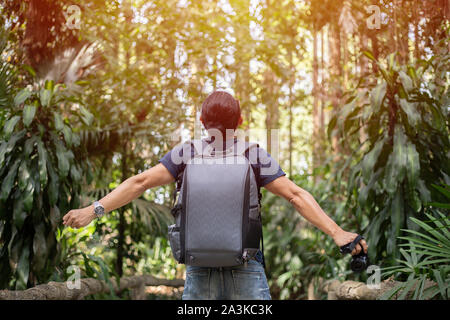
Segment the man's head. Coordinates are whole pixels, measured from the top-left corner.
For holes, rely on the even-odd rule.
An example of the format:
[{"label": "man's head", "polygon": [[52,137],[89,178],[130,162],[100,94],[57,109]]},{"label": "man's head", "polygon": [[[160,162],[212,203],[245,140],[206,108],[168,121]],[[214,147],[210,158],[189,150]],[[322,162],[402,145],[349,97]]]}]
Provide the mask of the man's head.
[{"label": "man's head", "polygon": [[202,107],[200,119],[207,130],[215,129],[221,132],[223,138],[226,139],[226,130],[229,129],[235,130],[242,122],[240,106],[239,101],[233,98],[229,93],[222,91],[215,91],[206,98],[202,105]]}]

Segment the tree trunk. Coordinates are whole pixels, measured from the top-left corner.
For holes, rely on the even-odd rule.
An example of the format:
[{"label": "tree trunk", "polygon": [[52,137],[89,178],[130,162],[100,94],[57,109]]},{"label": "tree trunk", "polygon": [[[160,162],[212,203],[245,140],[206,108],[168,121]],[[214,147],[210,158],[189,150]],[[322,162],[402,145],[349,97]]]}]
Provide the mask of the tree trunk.
[{"label": "tree trunk", "polygon": [[[401,283],[390,279],[382,281],[379,285],[379,288],[370,288],[365,283],[353,281],[345,281],[341,283],[339,280],[331,280],[324,282],[324,284],[320,286],[320,290],[328,294],[328,300],[378,300],[382,295]],[[425,289],[436,284],[430,281],[426,281],[425,285]],[[409,291],[406,298],[410,297],[412,292],[414,292],[415,288],[414,285]],[[400,295],[397,293],[393,297],[394,300]]]},{"label": "tree trunk", "polygon": [[263,99],[266,103],[266,122],[267,136],[266,134],[267,142],[267,151],[272,154],[272,143],[271,138],[273,129],[278,129],[279,119],[279,113],[277,100],[279,95],[279,85],[277,81],[277,77],[271,69],[267,69],[264,74],[264,82]]},{"label": "tree trunk", "polygon": [[294,102],[293,95],[293,90],[295,78],[295,71],[293,63],[293,58],[292,51],[289,51],[289,58],[290,72],[289,93],[289,176],[291,179],[292,175],[292,164],[293,142],[293,136],[292,132],[293,128],[293,119],[292,106]]},{"label": "tree trunk", "polygon": [[417,2],[414,6],[413,12],[414,32],[414,55],[416,62],[420,59],[421,55],[420,48],[419,31],[420,14],[420,2]]},{"label": "tree trunk", "polygon": [[[340,34],[339,30],[339,26],[336,22],[330,25],[330,29],[328,34],[329,52],[330,61],[332,62],[329,69],[331,74],[329,83],[330,99],[332,104],[335,109],[339,108],[341,103],[340,99],[342,94],[341,91],[341,87],[337,79],[340,79],[341,73]],[[341,156],[341,150],[340,146],[338,142],[338,137],[333,134],[331,143],[334,156],[334,161],[338,162]]]},{"label": "tree trunk", "polygon": [[[118,233],[117,256],[115,269],[120,278],[123,274],[123,258],[125,254],[124,246],[125,244],[125,233],[126,223],[125,214],[128,206],[124,206],[119,209],[119,218]],[[121,168],[122,174],[122,181],[124,181],[128,178],[129,174],[129,170],[127,160],[128,155],[127,154],[127,142],[125,142],[123,147]]]},{"label": "tree trunk", "polygon": [[319,99],[318,76],[318,47],[317,49],[318,41],[318,36],[317,31],[314,25],[313,36],[313,90],[313,108],[312,112],[313,120],[313,134],[312,138],[313,152],[313,169],[314,169],[320,166],[320,129],[320,120]]},{"label": "tree trunk", "polygon": [[[50,282],[47,284],[42,284],[26,290],[14,291],[4,290],[0,290],[0,300],[79,300],[89,295],[104,293],[110,293],[112,288],[117,295],[126,289],[141,288],[144,286],[156,286],[163,285],[173,287],[180,287],[184,286],[184,279],[178,279],[170,280],[157,278],[150,275],[142,275],[138,276],[126,277],[120,279],[119,287],[113,279],[109,286],[105,281],[91,278],[80,279],[80,289],[73,288],[73,283],[69,282]],[[143,298],[142,295],[138,297]]]},{"label": "tree trunk", "polygon": [[[373,32],[378,30],[371,30],[370,35],[372,52],[375,59],[376,60],[378,60],[379,56],[379,44],[377,36],[377,32]],[[378,71],[378,67],[376,63],[372,61],[371,63],[372,67],[372,71],[375,75]]]}]

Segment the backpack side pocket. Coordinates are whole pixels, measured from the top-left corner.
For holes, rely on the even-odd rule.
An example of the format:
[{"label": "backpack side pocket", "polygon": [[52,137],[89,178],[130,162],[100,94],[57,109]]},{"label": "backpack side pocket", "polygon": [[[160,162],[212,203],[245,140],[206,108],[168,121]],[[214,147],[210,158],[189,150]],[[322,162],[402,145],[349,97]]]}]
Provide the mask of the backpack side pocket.
[{"label": "backpack side pocket", "polygon": [[172,250],[172,253],[176,261],[180,263],[181,257],[181,247],[180,242],[181,244],[180,235],[180,227],[175,224],[171,224],[173,225],[168,226],[168,234],[170,246]]}]

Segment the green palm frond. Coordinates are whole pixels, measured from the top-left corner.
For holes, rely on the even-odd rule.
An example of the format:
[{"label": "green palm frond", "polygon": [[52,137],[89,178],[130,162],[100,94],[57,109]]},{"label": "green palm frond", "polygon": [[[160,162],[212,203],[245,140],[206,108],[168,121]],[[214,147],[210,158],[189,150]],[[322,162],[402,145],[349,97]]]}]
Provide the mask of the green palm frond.
[{"label": "green palm frond", "polygon": [[448,299],[450,295],[450,218],[436,209],[432,209],[433,214],[424,213],[429,220],[421,221],[413,217],[409,218],[424,231],[407,230],[403,230],[410,235],[398,238],[409,241],[401,245],[400,252],[403,258],[397,260],[399,264],[391,267],[383,268],[383,276],[407,274],[409,279],[405,282],[401,282],[393,288],[381,296],[379,299],[391,299],[394,297],[399,300],[408,298],[413,299],[430,299],[435,298]]},{"label": "green palm frond", "polygon": [[173,218],[168,207],[163,205],[152,202],[142,198],[139,198],[132,201],[131,205],[134,212],[141,222],[148,228],[150,232],[154,232],[163,233],[167,230],[167,227],[171,222]]}]

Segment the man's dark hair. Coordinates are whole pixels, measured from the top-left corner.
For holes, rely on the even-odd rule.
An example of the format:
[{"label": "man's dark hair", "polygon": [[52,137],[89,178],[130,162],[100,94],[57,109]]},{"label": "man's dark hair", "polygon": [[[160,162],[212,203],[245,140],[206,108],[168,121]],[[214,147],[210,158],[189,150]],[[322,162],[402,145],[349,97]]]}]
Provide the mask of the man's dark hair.
[{"label": "man's dark hair", "polygon": [[233,96],[226,92],[222,91],[215,91],[206,98],[202,105],[201,114],[204,125],[206,129],[210,129],[214,128],[220,131],[225,140],[226,135],[226,129],[236,130],[241,113],[239,101],[233,98]]}]

